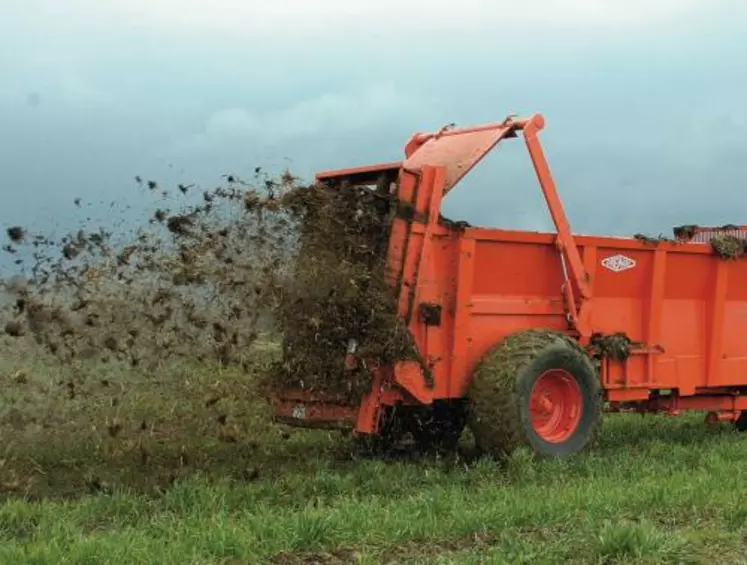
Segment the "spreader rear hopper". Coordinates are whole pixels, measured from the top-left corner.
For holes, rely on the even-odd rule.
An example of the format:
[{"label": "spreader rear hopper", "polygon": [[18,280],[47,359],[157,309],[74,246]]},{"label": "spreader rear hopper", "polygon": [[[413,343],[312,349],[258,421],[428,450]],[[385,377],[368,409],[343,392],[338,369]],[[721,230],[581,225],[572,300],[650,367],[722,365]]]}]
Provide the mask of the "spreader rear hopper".
[{"label": "spreader rear hopper", "polygon": [[[369,187],[394,196],[406,214],[395,214],[390,222],[387,258],[387,280],[396,293],[398,314],[405,322],[420,355],[385,366],[371,366],[357,354],[359,343],[340,344],[340,370],[364,366],[371,374],[372,386],[358,405],[345,405],[321,392],[287,389],[274,398],[276,420],[292,426],[350,428],[357,434],[389,444],[407,430],[418,440],[453,448],[463,428],[469,425],[479,449],[501,457],[524,445],[540,456],[570,456],[593,445],[604,411],[632,410],[676,414],[686,410],[705,411],[709,422],[731,421],[742,431],[747,424],[747,260],[720,257],[697,229],[681,233],[673,240],[644,241],[640,239],[573,235],[537,134],[545,127],[541,114],[522,119],[510,117],[501,122],[469,128],[445,128],[432,134],[414,134],[404,147],[404,161],[317,174],[317,182]],[[555,228],[554,233],[479,228],[444,220],[440,213],[442,200],[499,142],[522,136]],[[730,225],[727,237],[738,237],[743,228]]]}]

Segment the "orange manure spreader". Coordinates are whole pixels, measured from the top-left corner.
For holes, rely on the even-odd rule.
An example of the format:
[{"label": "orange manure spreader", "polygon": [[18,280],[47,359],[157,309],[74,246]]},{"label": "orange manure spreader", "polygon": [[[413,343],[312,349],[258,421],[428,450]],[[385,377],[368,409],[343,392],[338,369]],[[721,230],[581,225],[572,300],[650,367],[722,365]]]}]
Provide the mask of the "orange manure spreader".
[{"label": "orange manure spreader", "polygon": [[[537,135],[545,124],[541,114],[522,119],[510,117],[503,122],[468,128],[445,128],[433,134],[414,134],[405,146],[403,161],[317,174],[318,183],[366,187],[391,194],[412,213],[393,217],[388,225],[387,281],[396,292],[399,317],[406,322],[420,359],[403,359],[386,366],[368,366],[353,342],[340,350],[340,369],[364,366],[371,372],[371,387],[354,406],[320,392],[287,387],[274,396],[275,420],[292,426],[348,428],[364,438],[389,444],[408,431],[418,441],[454,447],[466,425],[472,432],[479,450],[499,458],[524,445],[540,456],[568,457],[593,444],[605,411],[631,410],[677,414],[685,410],[705,411],[709,423],[733,422],[739,430],[747,429],[747,261],[719,256],[698,229],[680,230],[676,239],[651,242],[640,239],[573,235]],[[482,158],[503,140],[523,136],[556,231],[550,233],[478,228],[443,220],[440,211],[442,200]],[[730,226],[731,237],[747,234],[742,228]]]}]

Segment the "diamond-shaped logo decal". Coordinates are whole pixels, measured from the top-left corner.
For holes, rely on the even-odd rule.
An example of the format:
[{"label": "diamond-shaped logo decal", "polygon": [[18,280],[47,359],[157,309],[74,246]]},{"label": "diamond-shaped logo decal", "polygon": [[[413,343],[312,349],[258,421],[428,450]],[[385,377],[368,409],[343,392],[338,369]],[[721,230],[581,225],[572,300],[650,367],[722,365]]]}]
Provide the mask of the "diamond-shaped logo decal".
[{"label": "diamond-shaped logo decal", "polygon": [[615,272],[621,272],[635,267],[636,263],[633,259],[623,255],[620,254],[602,259],[602,265],[609,270]]}]

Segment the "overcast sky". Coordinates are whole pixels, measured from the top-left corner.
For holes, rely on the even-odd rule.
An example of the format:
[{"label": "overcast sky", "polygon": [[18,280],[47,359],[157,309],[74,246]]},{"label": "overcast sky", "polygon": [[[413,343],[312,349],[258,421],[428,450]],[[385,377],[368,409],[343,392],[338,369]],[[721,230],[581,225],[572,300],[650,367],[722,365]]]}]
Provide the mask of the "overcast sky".
[{"label": "overcast sky", "polygon": [[[509,113],[543,112],[548,124],[541,137],[575,231],[618,235],[670,233],[673,224],[747,223],[747,2],[736,0],[468,0],[409,1],[275,0],[4,0],[0,20],[0,223],[47,225],[51,221],[69,225],[77,213],[72,199],[138,201],[135,174],[169,187],[181,182],[215,186],[226,172],[247,175],[256,167],[283,168],[308,176],[315,170],[398,159],[409,134],[455,122],[461,126],[502,119]],[[523,146],[512,140],[450,194],[444,213],[482,225],[545,230],[550,225]]]}]

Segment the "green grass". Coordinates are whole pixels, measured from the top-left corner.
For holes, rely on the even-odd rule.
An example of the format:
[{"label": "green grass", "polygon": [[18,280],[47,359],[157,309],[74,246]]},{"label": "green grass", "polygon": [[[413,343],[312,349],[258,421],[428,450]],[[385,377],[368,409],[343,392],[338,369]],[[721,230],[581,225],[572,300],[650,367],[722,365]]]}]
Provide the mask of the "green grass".
[{"label": "green grass", "polygon": [[[268,422],[266,409],[245,389],[247,376],[192,368],[152,377],[116,376],[105,388],[89,377],[81,383],[81,399],[30,391],[57,382],[59,375],[28,370],[26,382],[6,389],[0,420],[6,443],[0,461],[0,485],[4,498],[0,511],[0,564],[103,564],[393,563],[747,563],[747,440],[727,427],[706,429],[699,414],[677,418],[608,415],[599,448],[573,460],[536,462],[521,451],[504,465],[487,460],[357,460],[345,456],[346,439],[335,433],[278,428]],[[112,438],[101,421],[118,417],[123,430]],[[153,426],[144,431],[136,424],[147,415]],[[8,367],[6,379],[15,383],[17,367]],[[215,423],[215,414],[228,416],[228,424]],[[215,403],[206,402],[216,390],[222,391]],[[112,408],[113,389],[121,400]],[[235,425],[228,440],[222,430]],[[139,445],[149,452],[144,462]],[[45,429],[44,419],[56,425]]]}]

